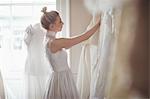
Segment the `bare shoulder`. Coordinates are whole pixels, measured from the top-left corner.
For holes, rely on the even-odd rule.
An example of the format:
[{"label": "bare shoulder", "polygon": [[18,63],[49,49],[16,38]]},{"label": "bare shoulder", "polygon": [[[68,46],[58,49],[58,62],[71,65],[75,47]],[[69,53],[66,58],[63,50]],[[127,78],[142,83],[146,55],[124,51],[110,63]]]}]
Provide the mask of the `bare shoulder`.
[{"label": "bare shoulder", "polygon": [[57,38],[59,39],[55,39],[53,40],[48,42],[48,46],[52,53],[55,53],[63,48],[63,46],[62,46],[65,38]]},{"label": "bare shoulder", "polygon": [[55,46],[53,45],[57,46],[61,45],[65,40],[67,38],[56,38],[58,39],[54,39],[51,43],[52,46]]}]

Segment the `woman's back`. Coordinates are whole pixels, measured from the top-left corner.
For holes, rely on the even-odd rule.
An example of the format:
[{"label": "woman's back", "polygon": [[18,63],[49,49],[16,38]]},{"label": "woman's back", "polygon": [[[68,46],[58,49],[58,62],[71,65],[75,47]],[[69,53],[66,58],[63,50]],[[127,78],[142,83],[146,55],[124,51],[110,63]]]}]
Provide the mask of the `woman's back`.
[{"label": "woman's back", "polygon": [[49,62],[50,61],[52,68],[52,69],[54,72],[58,72],[63,71],[69,69],[67,59],[67,52],[63,49],[55,53],[52,53],[50,49],[48,48],[46,48],[46,54],[48,58]]}]

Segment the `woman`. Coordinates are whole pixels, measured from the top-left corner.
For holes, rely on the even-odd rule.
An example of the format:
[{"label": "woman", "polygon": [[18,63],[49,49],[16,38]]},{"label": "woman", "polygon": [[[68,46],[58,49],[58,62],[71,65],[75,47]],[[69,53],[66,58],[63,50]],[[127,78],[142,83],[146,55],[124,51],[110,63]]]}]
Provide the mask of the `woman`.
[{"label": "woman", "polygon": [[46,54],[53,71],[53,72],[49,80],[46,92],[44,98],[45,99],[79,99],[79,96],[76,87],[73,77],[73,76],[67,62],[67,54],[65,50],[81,42],[86,40],[92,36],[100,26],[100,22],[97,23],[94,27],[87,31],[83,34],[79,36],[72,38],[57,38],[55,37],[57,33],[57,32],[61,31],[64,23],[62,21],[60,17],[58,12],[54,11],[46,12],[47,8],[46,7],[42,9],[43,15],[41,18],[41,24],[43,28],[47,30],[47,33],[46,38],[47,42],[45,46],[46,48]]}]

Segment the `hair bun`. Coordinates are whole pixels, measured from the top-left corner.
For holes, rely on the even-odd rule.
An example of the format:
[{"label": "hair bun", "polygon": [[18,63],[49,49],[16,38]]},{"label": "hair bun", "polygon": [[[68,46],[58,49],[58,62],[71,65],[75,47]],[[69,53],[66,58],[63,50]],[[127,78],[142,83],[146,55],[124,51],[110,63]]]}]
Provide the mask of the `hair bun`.
[{"label": "hair bun", "polygon": [[42,12],[45,14],[47,13],[47,7],[43,7],[41,11]]}]

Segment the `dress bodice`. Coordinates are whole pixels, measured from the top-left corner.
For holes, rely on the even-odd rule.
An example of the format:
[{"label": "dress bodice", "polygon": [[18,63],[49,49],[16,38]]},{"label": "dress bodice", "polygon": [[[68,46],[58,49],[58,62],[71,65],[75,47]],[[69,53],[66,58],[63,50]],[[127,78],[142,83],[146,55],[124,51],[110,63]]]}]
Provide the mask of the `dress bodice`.
[{"label": "dress bodice", "polygon": [[44,96],[44,99],[80,99],[78,95],[77,89],[76,88],[76,84],[75,84],[73,75],[71,71],[68,66],[67,59],[67,53],[65,49],[62,49],[58,51],[55,53],[53,53],[49,47],[51,46],[52,49],[51,43],[54,41],[55,37],[55,33],[46,33],[49,35],[45,38],[47,38],[45,43],[46,55],[50,64],[51,67],[53,71],[48,81],[49,85],[47,87],[46,92]]},{"label": "dress bodice", "polygon": [[[64,71],[69,69],[67,59],[67,53],[65,49],[62,49],[56,52],[57,53],[52,53],[50,49],[49,49],[47,45],[49,44],[47,42],[46,47],[46,55],[48,59],[51,66],[52,66],[52,70],[55,72],[59,72]],[[49,37],[46,38],[48,38],[48,42],[50,43],[56,38],[53,38],[49,39]]]}]

